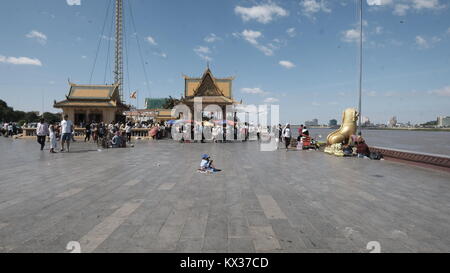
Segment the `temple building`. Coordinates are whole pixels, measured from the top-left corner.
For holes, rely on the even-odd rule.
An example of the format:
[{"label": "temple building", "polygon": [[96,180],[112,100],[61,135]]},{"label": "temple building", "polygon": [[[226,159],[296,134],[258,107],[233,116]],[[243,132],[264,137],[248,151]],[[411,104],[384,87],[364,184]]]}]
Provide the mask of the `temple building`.
[{"label": "temple building", "polygon": [[125,121],[124,111],[128,111],[129,107],[121,102],[119,91],[119,87],[117,84],[109,85],[78,85],[70,82],[70,90],[64,101],[54,102],[54,108],[58,108],[63,110],[63,113],[68,115],[69,119],[73,121],[75,125],[88,122],[103,122],[107,123],[121,121]]},{"label": "temple building", "polygon": [[[212,104],[217,105],[222,108],[222,113],[225,113],[226,105],[234,105],[240,103],[233,99],[232,84],[234,77],[222,78],[215,78],[212,73],[209,67],[208,67],[203,74],[202,78],[192,78],[184,75],[185,83],[185,88],[184,97],[181,101],[192,109],[193,109],[194,101],[196,97],[201,97],[202,99],[203,108],[208,107],[207,106]],[[224,116],[222,114],[222,119]]]}]

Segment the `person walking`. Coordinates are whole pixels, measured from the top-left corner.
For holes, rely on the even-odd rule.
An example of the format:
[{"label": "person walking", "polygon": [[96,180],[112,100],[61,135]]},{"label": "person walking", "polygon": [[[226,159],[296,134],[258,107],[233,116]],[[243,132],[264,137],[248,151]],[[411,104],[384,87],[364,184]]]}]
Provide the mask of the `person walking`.
[{"label": "person walking", "polygon": [[70,142],[72,138],[73,127],[73,122],[70,120],[68,120],[68,116],[67,114],[63,116],[63,121],[61,121],[61,135],[62,133],[61,142],[61,152],[65,151],[64,150],[64,144],[67,143],[67,151],[70,152]]},{"label": "person walking", "polygon": [[46,136],[49,135],[49,131],[48,124],[44,122],[46,121],[44,119],[40,119],[40,121],[38,124],[36,129],[37,141],[41,146],[40,150],[42,151],[44,149],[46,140]]},{"label": "person walking", "polygon": [[283,130],[283,136],[285,144],[286,151],[288,151],[288,150],[290,143],[292,135],[291,133],[290,126],[290,125],[289,122]]},{"label": "person walking", "polygon": [[57,130],[56,126],[53,124],[52,123],[49,127],[49,131],[50,145],[50,153],[56,153],[55,150],[56,148],[57,150],[57,134],[56,130]]}]

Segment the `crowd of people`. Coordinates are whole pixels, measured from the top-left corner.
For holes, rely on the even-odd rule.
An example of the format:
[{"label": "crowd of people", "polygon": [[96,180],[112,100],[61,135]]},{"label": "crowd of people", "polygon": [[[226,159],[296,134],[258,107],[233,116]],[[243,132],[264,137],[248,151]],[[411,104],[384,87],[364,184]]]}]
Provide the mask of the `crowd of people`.
[{"label": "crowd of people", "polygon": [[[128,121],[124,122],[112,122],[110,123],[98,122],[81,123],[80,125],[84,130],[84,142],[95,142],[99,146],[106,148],[123,148],[130,144],[132,139],[134,129],[143,129],[148,134],[136,135],[137,140],[145,135],[154,140],[168,138],[173,140],[172,128],[181,135],[181,142],[199,141],[202,142],[210,141],[215,143],[228,141],[229,139],[247,141],[250,139],[261,140],[263,134],[270,135],[277,137],[279,144],[283,143],[287,152],[291,145],[293,137],[293,132],[290,124],[274,126],[265,128],[259,125],[256,126],[245,122],[229,124],[217,124],[207,121],[202,122],[182,123],[161,122],[157,123],[151,122],[137,122]],[[68,116],[66,114],[61,122],[53,123],[47,123],[42,119],[36,124],[23,125],[25,127],[36,128],[37,141],[40,145],[40,149],[43,150],[47,141],[47,136],[50,143],[50,153],[56,153],[59,142],[61,146],[60,151],[70,151],[70,146],[71,142],[75,142],[75,127],[72,121],[68,120]],[[361,135],[353,135],[348,143],[342,143],[344,155],[356,155],[361,158],[370,157],[370,150],[364,139]],[[319,145],[310,136],[308,128],[302,124],[298,129],[297,144],[298,149],[312,148],[318,149]],[[20,128],[15,122],[9,122],[1,124],[0,134],[6,137],[11,137],[18,134]]]},{"label": "crowd of people", "polygon": [[6,122],[2,124],[0,122],[0,136],[9,137],[13,137],[11,136],[17,135],[20,129],[20,125],[19,127],[18,124],[14,122]]}]

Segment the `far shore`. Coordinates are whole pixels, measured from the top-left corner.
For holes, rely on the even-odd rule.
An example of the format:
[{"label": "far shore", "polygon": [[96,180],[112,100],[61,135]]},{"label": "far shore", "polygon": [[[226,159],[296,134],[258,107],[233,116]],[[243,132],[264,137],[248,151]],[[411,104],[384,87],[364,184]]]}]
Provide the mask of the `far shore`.
[{"label": "far shore", "polygon": [[[450,132],[450,128],[392,128],[374,127],[364,127],[363,130],[392,130],[411,131],[435,131]],[[309,126],[310,129],[337,129],[341,128],[339,126],[335,127],[327,127],[313,126]],[[293,125],[293,127],[300,127],[300,125]]]}]

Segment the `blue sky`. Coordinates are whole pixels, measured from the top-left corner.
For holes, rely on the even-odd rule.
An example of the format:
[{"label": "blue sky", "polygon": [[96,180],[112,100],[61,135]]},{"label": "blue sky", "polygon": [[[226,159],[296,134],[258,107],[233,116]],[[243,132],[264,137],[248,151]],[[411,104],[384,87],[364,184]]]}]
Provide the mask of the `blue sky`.
[{"label": "blue sky", "polygon": [[[344,108],[357,106],[357,55],[358,20],[356,0],[288,0],[284,1],[204,0],[126,0],[125,10],[128,62],[124,92],[138,90],[141,108],[145,97],[181,96],[185,84],[182,75],[201,76],[208,60],[214,74],[218,77],[236,76],[233,86],[234,98],[248,104],[279,103],[282,122],[300,123],[317,117],[322,124],[333,118],[339,119]],[[102,28],[109,0],[16,0],[2,1],[0,14],[0,97],[16,109],[57,112],[52,108],[53,100],[62,100],[68,91],[67,78],[76,83],[89,83],[99,40],[101,45],[91,83],[112,83],[112,55],[115,43],[111,39],[111,11],[102,37]],[[442,0],[368,0],[364,5],[365,11],[364,32],[365,46],[363,115],[378,123],[386,123],[391,116],[397,116],[400,122],[423,122],[436,119],[438,115],[450,115],[450,2]],[[140,42],[149,85],[145,79],[136,39]],[[130,6],[131,2],[136,25],[136,32],[130,21]],[[111,55],[107,64],[108,48]]]}]

